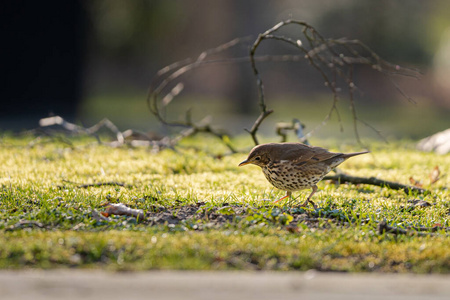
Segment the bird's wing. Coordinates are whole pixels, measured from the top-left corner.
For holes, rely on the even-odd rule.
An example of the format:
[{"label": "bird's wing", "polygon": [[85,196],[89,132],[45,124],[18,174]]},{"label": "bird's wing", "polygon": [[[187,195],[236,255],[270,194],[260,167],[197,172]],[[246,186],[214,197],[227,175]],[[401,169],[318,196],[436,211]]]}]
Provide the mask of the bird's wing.
[{"label": "bird's wing", "polygon": [[289,160],[294,161],[295,164],[303,165],[308,164],[312,164],[327,160],[334,157],[341,155],[341,153],[334,153],[330,152],[323,148],[317,147],[313,147],[298,143],[293,143],[287,150],[283,152],[282,159],[285,160]]}]

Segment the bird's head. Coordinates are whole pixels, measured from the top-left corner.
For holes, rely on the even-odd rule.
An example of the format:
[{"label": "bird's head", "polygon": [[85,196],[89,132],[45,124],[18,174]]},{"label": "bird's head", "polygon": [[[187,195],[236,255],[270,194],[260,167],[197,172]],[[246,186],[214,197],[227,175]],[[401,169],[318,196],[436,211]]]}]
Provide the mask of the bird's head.
[{"label": "bird's head", "polygon": [[243,166],[249,164],[253,164],[262,167],[266,166],[271,160],[270,157],[270,150],[267,144],[263,145],[259,145],[253,148],[249,154],[246,160],[242,161],[239,165],[239,166]]}]

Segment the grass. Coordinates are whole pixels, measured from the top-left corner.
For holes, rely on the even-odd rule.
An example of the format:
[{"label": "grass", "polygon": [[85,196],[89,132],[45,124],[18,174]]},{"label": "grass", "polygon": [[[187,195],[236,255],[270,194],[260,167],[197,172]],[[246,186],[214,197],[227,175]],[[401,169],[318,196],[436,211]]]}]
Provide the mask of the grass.
[{"label": "grass", "polygon": [[[227,149],[216,140],[202,137],[186,140],[176,149],[155,153],[143,148],[113,148],[99,145],[89,138],[71,138],[69,144],[60,139],[42,138],[37,140],[30,136],[15,137],[4,134],[0,141],[0,269],[40,268],[99,268],[111,270],[185,269],[204,270],[303,270],[314,269],[328,271],[373,272],[450,273],[450,235],[443,230],[421,235],[413,232],[407,235],[379,234],[377,224],[385,219],[389,225],[401,228],[441,226],[450,228],[450,178],[447,174],[430,186],[428,175],[437,164],[443,173],[450,171],[450,157],[418,152],[411,141],[398,141],[388,145],[375,142],[371,144],[372,154],[353,158],[342,165],[341,170],[355,176],[374,176],[387,180],[409,183],[409,176],[420,181],[432,192],[425,195],[415,195],[374,186],[336,185],[325,182],[318,183],[320,191],[313,197],[320,209],[295,207],[310,191],[295,192],[296,200],[275,205],[261,199],[276,199],[285,193],[270,186],[257,166],[236,167],[246,157],[245,153],[223,156]],[[103,211],[105,202],[119,202],[145,211],[148,217],[144,221],[131,217],[113,215],[103,220],[96,218],[93,211]],[[313,143],[346,152],[360,149],[349,144],[338,146],[324,140]],[[125,186],[96,186],[81,189],[78,185],[98,182],[122,182]],[[408,200],[421,199],[433,206],[411,208]],[[247,140],[237,139],[239,146],[248,146]]]}]

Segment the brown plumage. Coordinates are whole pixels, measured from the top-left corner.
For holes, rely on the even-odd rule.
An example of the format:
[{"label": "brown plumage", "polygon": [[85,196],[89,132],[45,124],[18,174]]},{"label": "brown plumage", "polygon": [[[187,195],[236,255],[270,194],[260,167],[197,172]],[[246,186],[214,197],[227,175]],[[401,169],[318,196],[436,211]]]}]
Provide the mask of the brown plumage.
[{"label": "brown plumage", "polygon": [[250,164],[254,164],[261,167],[266,179],[275,187],[287,192],[285,196],[275,202],[290,197],[292,192],[308,188],[312,188],[312,192],[302,206],[306,206],[310,201],[316,207],[314,203],[310,199],[317,190],[316,184],[328,173],[347,159],[353,156],[368,153],[368,151],[352,153],[347,154],[330,152],[323,148],[318,147],[314,147],[299,143],[270,143],[256,146],[250,152],[247,159],[240,163],[239,166]]}]

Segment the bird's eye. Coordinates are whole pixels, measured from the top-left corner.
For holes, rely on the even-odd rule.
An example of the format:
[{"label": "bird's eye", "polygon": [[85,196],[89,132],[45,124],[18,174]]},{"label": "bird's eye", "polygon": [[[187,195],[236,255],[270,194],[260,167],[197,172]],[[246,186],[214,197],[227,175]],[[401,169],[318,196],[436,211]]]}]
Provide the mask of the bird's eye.
[{"label": "bird's eye", "polygon": [[256,157],[255,156],[255,160],[258,161],[262,158],[258,157],[260,156]]}]

